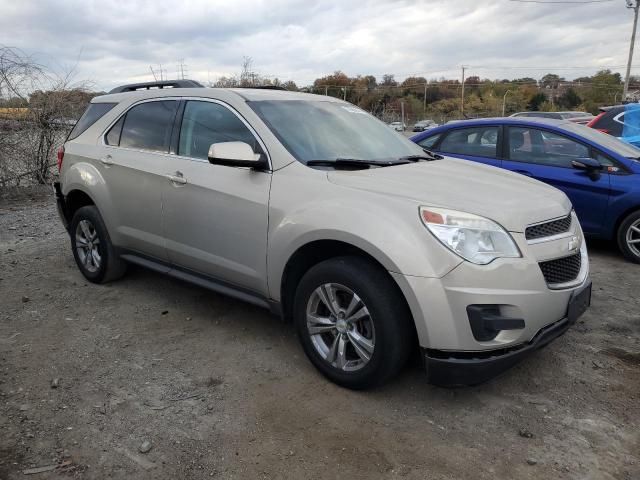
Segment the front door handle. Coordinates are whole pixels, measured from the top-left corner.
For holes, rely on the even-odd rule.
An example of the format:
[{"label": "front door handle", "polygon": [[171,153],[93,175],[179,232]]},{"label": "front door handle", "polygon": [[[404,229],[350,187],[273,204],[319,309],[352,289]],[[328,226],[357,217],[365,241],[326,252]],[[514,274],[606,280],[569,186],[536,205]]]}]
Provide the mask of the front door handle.
[{"label": "front door handle", "polygon": [[111,166],[115,164],[112,159],[112,156],[109,154],[104,157],[100,158],[100,162],[104,165],[108,167]]},{"label": "front door handle", "polygon": [[187,182],[183,175],[181,171],[177,171],[173,174],[169,174],[165,176],[169,181],[175,184],[186,184]]}]

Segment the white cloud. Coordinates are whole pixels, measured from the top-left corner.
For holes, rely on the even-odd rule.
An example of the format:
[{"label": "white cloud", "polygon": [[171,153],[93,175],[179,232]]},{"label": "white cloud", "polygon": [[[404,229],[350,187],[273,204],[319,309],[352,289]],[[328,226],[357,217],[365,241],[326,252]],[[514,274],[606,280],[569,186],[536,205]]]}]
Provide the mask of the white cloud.
[{"label": "white cloud", "polygon": [[549,71],[571,78],[594,73],[600,66],[617,66],[613,70],[624,71],[632,17],[622,1],[577,5],[522,3],[503,0],[346,1],[262,0],[243,1],[185,0],[180,2],[161,0],[0,0],[0,44],[18,47],[37,56],[40,61],[61,69],[77,64],[77,78],[93,80],[100,89],[108,89],[117,84],[152,79],[149,65],[162,64],[170,77],[175,77],[179,60],[184,59],[191,77],[200,80],[238,73],[243,56],[251,56],[258,73],[296,81],[300,85],[310,84],[315,78],[340,69],[350,75],[394,73],[400,79],[411,74],[422,74],[430,78],[459,75],[460,64],[469,65],[468,74],[491,78],[538,77]]}]

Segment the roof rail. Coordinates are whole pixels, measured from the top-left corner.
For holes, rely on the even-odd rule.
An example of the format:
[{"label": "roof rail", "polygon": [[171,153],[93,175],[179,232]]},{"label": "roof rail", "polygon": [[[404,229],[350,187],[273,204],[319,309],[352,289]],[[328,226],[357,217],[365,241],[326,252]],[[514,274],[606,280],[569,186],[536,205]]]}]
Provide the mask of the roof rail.
[{"label": "roof rail", "polygon": [[115,93],[130,92],[140,90],[171,88],[203,88],[203,85],[196,81],[183,79],[181,80],[172,80],[148,82],[129,84],[117,87],[108,92],[111,94]]}]

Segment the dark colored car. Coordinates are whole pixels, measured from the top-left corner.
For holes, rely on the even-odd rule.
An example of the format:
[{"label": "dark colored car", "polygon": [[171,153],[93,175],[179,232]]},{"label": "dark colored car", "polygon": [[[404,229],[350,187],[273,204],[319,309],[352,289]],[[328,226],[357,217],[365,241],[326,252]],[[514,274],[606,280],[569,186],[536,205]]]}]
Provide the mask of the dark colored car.
[{"label": "dark colored car", "polygon": [[422,120],[415,123],[413,128],[413,132],[422,132],[431,128],[437,127],[438,125],[432,120]]},{"label": "dark colored car", "polygon": [[594,118],[587,126],[616,137],[626,142],[640,147],[640,104],[634,103],[632,104],[620,105],[604,107],[600,108],[601,113]]},{"label": "dark colored car", "polygon": [[561,121],[541,118],[510,118],[471,120],[445,125],[414,136],[412,140],[425,148],[445,155],[503,168],[532,177],[559,188],[570,198],[585,233],[591,236],[616,240],[622,253],[630,260],[640,264],[640,149],[590,128],[565,120]]}]

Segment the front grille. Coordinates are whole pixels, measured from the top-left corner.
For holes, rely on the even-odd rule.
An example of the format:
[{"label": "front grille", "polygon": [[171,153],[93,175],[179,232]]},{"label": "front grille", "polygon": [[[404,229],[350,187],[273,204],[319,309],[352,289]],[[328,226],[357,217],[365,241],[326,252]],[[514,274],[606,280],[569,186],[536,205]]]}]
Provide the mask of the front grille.
[{"label": "front grille", "polygon": [[570,229],[572,221],[572,216],[568,215],[567,217],[548,222],[527,227],[525,231],[525,238],[528,240],[532,240],[551,236],[567,232]]},{"label": "front grille", "polygon": [[551,285],[556,284],[560,284],[573,281],[578,277],[581,269],[581,254],[577,252],[576,254],[569,256],[539,263],[540,268],[547,283]]}]

